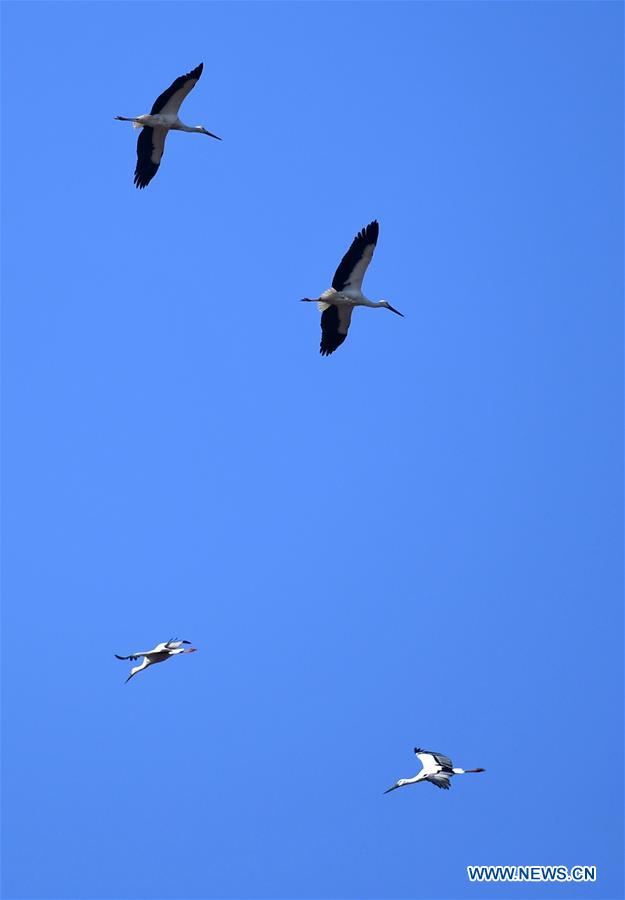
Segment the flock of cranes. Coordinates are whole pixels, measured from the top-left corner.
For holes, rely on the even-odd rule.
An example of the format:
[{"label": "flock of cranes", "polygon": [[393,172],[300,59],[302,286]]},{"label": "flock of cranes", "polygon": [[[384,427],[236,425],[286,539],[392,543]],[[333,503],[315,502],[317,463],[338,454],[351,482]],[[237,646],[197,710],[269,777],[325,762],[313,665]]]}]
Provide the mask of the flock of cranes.
[{"label": "flock of cranes", "polygon": [[[357,306],[387,309],[403,317],[387,300],[373,301],[363,295],[361,285],[378,240],[379,226],[377,221],[373,221],[358,233],[337,269],[332,282],[332,287],[316,298],[303,298],[303,302],[316,302],[321,315],[321,332],[320,354],[324,356],[330,355],[344,342],[349,329],[353,308]],[[134,128],[141,128],[137,143],[137,161],[134,174],[134,183],[139,190],[145,188],[154,177],[159,169],[164,150],[165,140],[170,130],[204,134],[221,141],[221,139],[201,125],[189,126],[181,122],[178,115],[181,104],[199,80],[203,70],[203,62],[194,69],[176,79],[155,101],[149,113],[133,117],[116,116],[115,120],[132,122]]]},{"label": "flock of cranes", "polygon": [[[315,302],[321,314],[321,331],[320,354],[328,357],[346,340],[353,310],[356,306],[387,309],[400,316],[404,316],[386,300],[372,301],[362,293],[362,283],[377,244],[379,233],[379,224],[375,219],[357,234],[335,272],[331,287],[316,298],[303,298],[301,302]],[[141,128],[137,143],[137,161],[134,174],[134,184],[139,190],[147,187],[159,169],[164,150],[165,140],[170,130],[202,134],[222,140],[202,125],[188,126],[179,119],[180,106],[200,78],[203,70],[203,62],[196,68],[178,78],[156,99],[149,113],[133,117],[115,116],[116,120],[132,122],[134,128]],[[454,768],[450,758],[441,753],[415,748],[414,752],[423,766],[416,776],[399,780],[383,793],[388,793],[400,787],[427,781],[442,789],[449,789],[451,776],[486,771],[482,768],[468,769]],[[143,656],[142,662],[130,670],[126,683],[136,675],[153,665],[180,655],[194,653],[198,648],[188,646],[190,641],[174,639],[157,644],[152,650],[136,652],[126,656],[115,655],[117,659],[135,661]]]}]

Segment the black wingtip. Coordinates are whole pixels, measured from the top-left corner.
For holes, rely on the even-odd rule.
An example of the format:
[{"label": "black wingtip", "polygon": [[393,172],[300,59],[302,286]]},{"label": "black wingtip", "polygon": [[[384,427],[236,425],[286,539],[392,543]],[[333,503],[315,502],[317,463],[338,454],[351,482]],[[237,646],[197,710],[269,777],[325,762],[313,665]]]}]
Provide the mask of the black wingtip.
[{"label": "black wingtip", "polygon": [[142,171],[136,171],[133,180],[137,189],[141,190],[147,187],[156,173],[159,167],[151,164],[152,168],[150,170],[147,165],[142,166]]},{"label": "black wingtip", "polygon": [[371,245],[376,246],[379,234],[379,225],[377,220],[373,220],[356,234],[349,248],[343,257],[335,273],[332,283],[332,287],[337,291],[341,291],[349,281],[354,268],[360,260],[366,248]]}]

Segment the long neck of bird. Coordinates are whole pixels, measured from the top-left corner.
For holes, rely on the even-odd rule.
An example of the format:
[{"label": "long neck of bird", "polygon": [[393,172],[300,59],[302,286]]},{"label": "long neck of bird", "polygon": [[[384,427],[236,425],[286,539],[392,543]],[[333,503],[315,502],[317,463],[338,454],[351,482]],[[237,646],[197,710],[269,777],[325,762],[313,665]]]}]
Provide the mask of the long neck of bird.
[{"label": "long neck of bird", "polygon": [[405,779],[405,784],[411,784],[416,783],[422,780],[422,774],[420,771],[417,775],[411,778],[407,779]]},{"label": "long neck of bird", "polygon": [[203,126],[200,125],[196,126],[189,126],[181,122],[180,122],[179,126],[179,130],[187,132],[195,132],[195,133],[203,131]]},{"label": "long neck of bird", "polygon": [[132,668],[127,680],[128,681],[141,671],[145,669],[150,663],[147,656],[140,665]]},{"label": "long neck of bird", "polygon": [[361,300],[359,301],[359,305],[362,305],[373,308],[379,308],[385,306],[385,301],[373,301],[363,296]]},{"label": "long neck of bird", "polygon": [[140,665],[139,665],[133,670],[134,674],[138,673],[138,672],[143,670],[148,667],[151,663],[150,658],[146,656],[143,660]]}]

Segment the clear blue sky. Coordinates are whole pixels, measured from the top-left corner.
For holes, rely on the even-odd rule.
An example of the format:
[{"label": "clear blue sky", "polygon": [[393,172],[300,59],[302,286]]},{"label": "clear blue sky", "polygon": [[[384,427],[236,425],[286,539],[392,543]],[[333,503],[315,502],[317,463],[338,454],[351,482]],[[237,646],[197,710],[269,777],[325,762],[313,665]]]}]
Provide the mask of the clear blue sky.
[{"label": "clear blue sky", "polygon": [[[10,3],[4,3],[4,889],[6,898],[420,898],[610,898],[622,898],[622,298],[623,6],[615,3],[275,3]],[[329,360],[319,357],[319,314],[297,300],[323,291],[356,231],[377,217],[381,238],[364,286],[372,298],[389,298],[406,316],[357,309],[348,341]],[[224,136],[222,144],[194,135],[170,135],[161,171],[143,193],[132,187],[136,133],[112,117],[144,113],[172,79],[204,60],[204,75],[184,106],[184,119]],[[595,885],[470,886],[464,866],[476,864],[597,864]],[[485,766],[486,775],[457,779],[448,793],[424,784],[383,796],[384,788],[417,770],[414,744],[447,752],[462,767]],[[178,635],[200,649],[123,685],[128,666],[113,657]]]}]

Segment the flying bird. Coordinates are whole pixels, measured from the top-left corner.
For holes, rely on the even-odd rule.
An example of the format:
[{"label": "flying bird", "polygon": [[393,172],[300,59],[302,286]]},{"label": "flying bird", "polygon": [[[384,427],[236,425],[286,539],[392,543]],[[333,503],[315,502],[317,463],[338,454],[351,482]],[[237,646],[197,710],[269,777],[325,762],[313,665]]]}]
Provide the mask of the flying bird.
[{"label": "flying bird", "polygon": [[387,793],[397,788],[427,780],[439,788],[448,790],[450,786],[450,780],[452,776],[470,773],[476,773],[485,772],[483,768],[465,770],[461,768],[454,768],[451,759],[443,754],[414,747],[414,752],[422,765],[421,771],[414,778],[401,779],[383,793]]},{"label": "flying bird", "polygon": [[332,282],[332,287],[316,298],[303,298],[301,302],[316,302],[321,315],[321,332],[320,353],[324,356],[330,355],[345,341],[350,325],[353,308],[358,305],[374,308],[385,308],[403,317],[387,300],[373,301],[364,296],[361,290],[362,281],[373,256],[379,233],[379,224],[375,219],[357,234],[337,269]]},{"label": "flying bird", "polygon": [[132,668],[128,677],[125,683],[127,683],[133,676],[146,669],[151,665],[162,662],[174,656],[182,654],[196,652],[197,648],[184,649],[183,645],[191,643],[185,640],[172,639],[172,640],[157,644],[156,647],[148,651],[140,651],[127,656],[122,656],[114,654],[117,659],[122,660],[136,660],[142,656],[143,660],[141,664]]},{"label": "flying bird", "polygon": [[178,112],[183,101],[198,81],[202,73],[204,63],[200,63],[197,67],[185,75],[179,77],[155,100],[150,113],[134,117],[115,116],[116,120],[133,122],[133,128],[142,128],[137,141],[137,162],[134,175],[134,183],[139,190],[145,188],[156,174],[160,164],[168,131],[172,130],[199,133],[221,140],[218,136],[208,131],[201,125],[189,126],[182,123],[178,117]]}]

